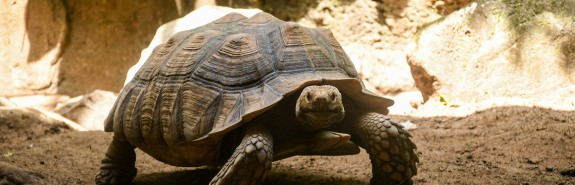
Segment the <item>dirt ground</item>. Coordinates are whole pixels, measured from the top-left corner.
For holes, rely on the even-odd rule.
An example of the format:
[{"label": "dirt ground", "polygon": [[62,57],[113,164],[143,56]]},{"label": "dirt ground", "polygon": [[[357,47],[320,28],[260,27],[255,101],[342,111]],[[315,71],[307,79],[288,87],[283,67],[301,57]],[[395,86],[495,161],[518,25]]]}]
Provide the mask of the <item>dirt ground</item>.
[{"label": "dirt ground", "polygon": [[[414,178],[415,184],[575,184],[575,111],[561,111],[536,107],[507,106],[487,109],[462,117],[423,117],[400,115],[390,115],[395,119],[401,122],[409,120],[420,127],[412,131],[421,161],[417,166],[420,172]],[[0,151],[4,154],[12,153],[12,156],[0,156],[0,165],[7,164],[41,174],[43,178],[35,184],[94,184],[93,180],[105,151],[112,138],[112,133],[96,132],[79,132],[71,131],[60,125],[37,124],[27,129],[19,128],[9,124],[0,124]],[[265,185],[312,184],[368,184],[371,177],[371,165],[366,152],[362,151],[359,155],[338,157],[316,156],[301,156],[274,162],[272,171],[265,181]],[[133,183],[138,185],[151,184],[207,184],[216,173],[218,169],[173,167],[157,161],[137,149],[137,162],[138,174]],[[11,184],[8,178],[4,177],[0,168],[0,184]]]}]

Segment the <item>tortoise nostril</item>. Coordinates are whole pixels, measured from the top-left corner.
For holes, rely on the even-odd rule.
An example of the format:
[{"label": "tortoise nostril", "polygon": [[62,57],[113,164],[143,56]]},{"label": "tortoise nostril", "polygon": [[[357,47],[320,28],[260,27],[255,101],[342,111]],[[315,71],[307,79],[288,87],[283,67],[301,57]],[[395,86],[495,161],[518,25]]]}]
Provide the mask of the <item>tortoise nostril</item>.
[{"label": "tortoise nostril", "polygon": [[315,102],[322,103],[330,102],[329,97],[329,95],[321,93],[319,94],[318,94],[314,97],[313,101]]}]

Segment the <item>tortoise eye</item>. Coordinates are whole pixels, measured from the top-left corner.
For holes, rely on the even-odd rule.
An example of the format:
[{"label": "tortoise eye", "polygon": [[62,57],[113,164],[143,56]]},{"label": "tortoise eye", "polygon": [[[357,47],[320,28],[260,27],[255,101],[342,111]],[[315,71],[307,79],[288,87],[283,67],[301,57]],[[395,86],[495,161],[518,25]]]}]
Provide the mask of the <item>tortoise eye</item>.
[{"label": "tortoise eye", "polygon": [[336,100],[336,96],[335,93],[332,93],[331,96],[331,100],[334,101]]},{"label": "tortoise eye", "polygon": [[311,95],[308,93],[306,96],[306,100],[308,103],[311,99]]}]

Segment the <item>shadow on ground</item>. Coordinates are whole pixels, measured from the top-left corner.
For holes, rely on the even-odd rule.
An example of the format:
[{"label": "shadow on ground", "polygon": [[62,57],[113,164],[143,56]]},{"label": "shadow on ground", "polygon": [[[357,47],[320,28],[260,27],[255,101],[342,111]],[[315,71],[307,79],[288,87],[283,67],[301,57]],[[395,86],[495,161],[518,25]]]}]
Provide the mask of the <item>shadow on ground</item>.
[{"label": "shadow on ground", "polygon": [[160,184],[169,185],[207,185],[211,180],[219,171],[215,169],[193,169],[195,170],[190,170],[167,172],[162,172],[146,174],[140,174],[133,180],[132,185],[156,185]]},{"label": "shadow on ground", "polygon": [[[168,172],[164,172],[145,174],[140,174],[133,180],[132,185],[160,185],[158,184],[167,185],[208,185],[212,178],[218,173],[219,169],[195,169],[193,170],[188,170]],[[266,185],[286,185],[301,184],[303,179],[313,179],[313,184],[362,184],[362,181],[351,179],[337,179],[333,177],[327,177],[319,175],[311,175],[301,172],[290,172],[274,171],[272,170],[267,179],[261,184]]]}]

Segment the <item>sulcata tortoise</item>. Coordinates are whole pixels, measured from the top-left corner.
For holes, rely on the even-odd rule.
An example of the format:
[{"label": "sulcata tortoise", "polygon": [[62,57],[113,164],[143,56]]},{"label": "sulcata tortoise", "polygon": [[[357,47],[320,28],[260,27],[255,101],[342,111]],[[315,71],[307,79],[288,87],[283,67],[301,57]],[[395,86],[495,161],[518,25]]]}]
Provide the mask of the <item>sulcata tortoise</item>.
[{"label": "sulcata tortoise", "polygon": [[210,184],[260,184],[271,169],[271,162],[298,155],[351,155],[360,153],[359,146],[367,150],[371,159],[373,176],[370,184],[412,184],[412,176],[416,175],[418,158],[415,152],[416,146],[409,138],[411,134],[395,121],[385,116],[393,101],[374,94],[367,90],[347,55],[329,30],[322,28],[306,28],[292,22],[284,22],[267,13],[259,13],[248,19],[240,14],[231,13],[207,25],[175,34],[167,43],[157,46],[149,58],[133,79],[123,89],[105,121],[105,131],[115,134],[102,162],[101,168],[95,179],[98,184],[129,184],[137,173],[135,166],[135,146],[158,160],[171,165],[186,167],[209,166],[223,166]]}]

